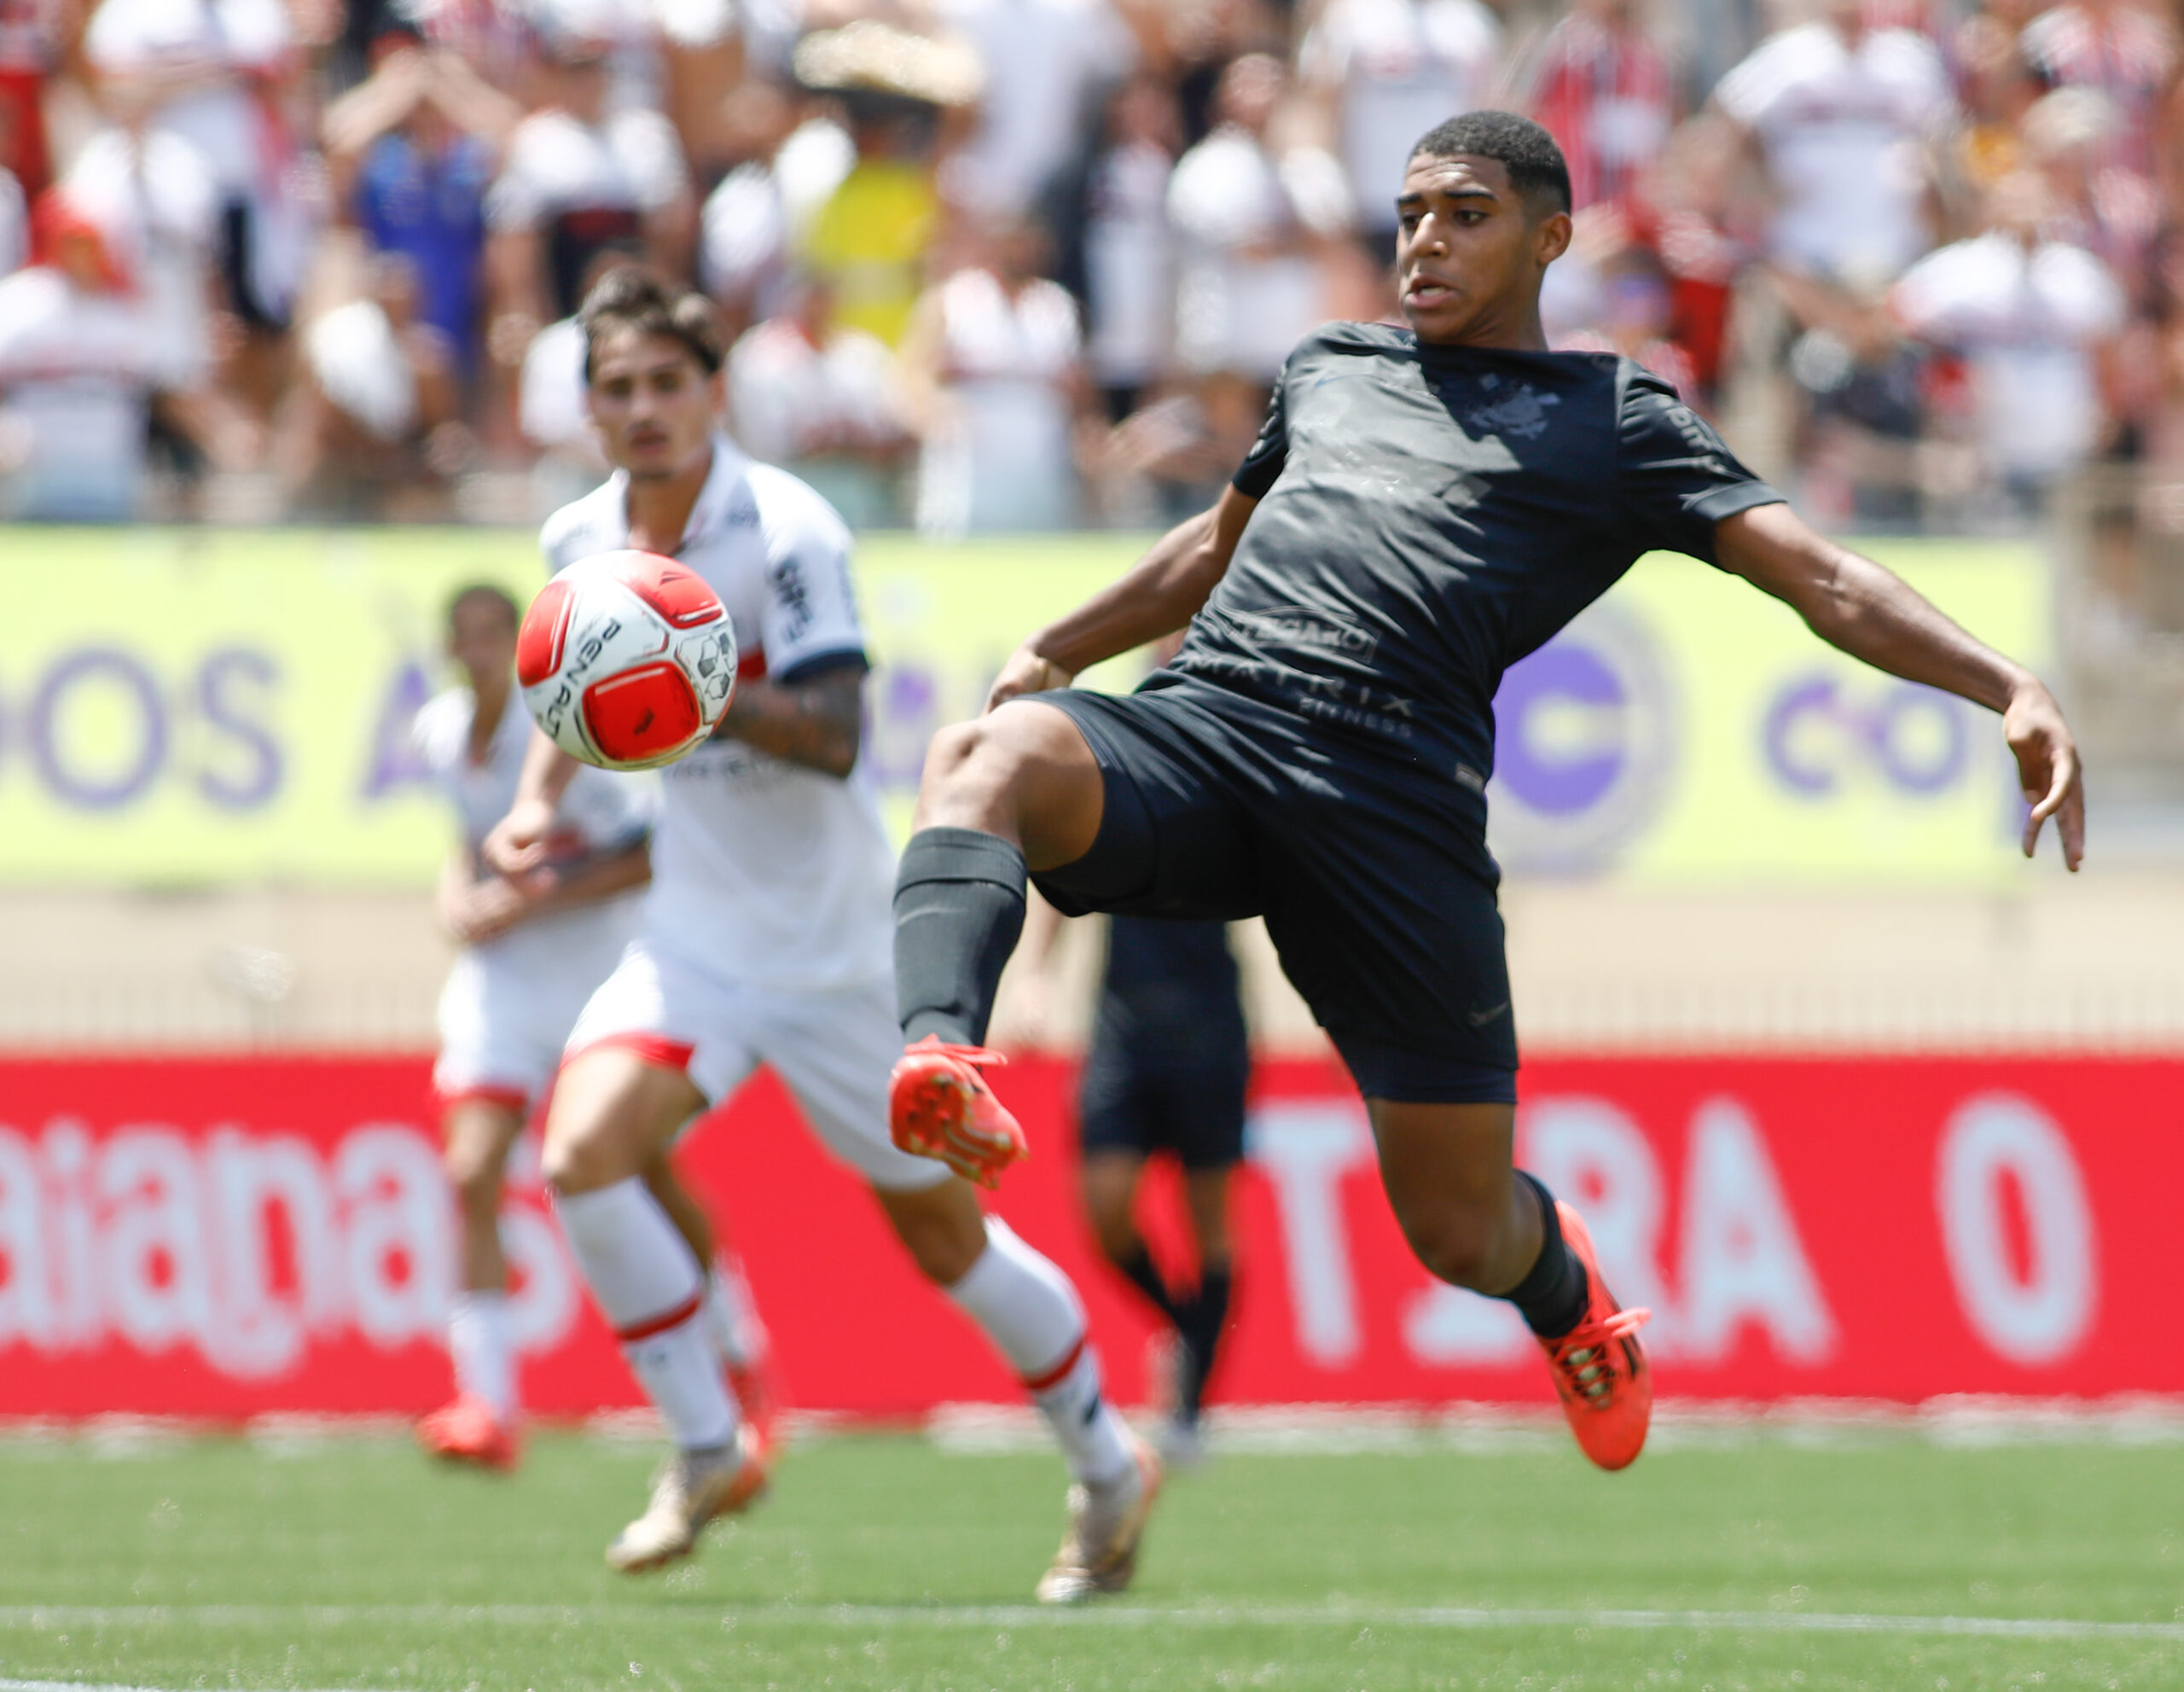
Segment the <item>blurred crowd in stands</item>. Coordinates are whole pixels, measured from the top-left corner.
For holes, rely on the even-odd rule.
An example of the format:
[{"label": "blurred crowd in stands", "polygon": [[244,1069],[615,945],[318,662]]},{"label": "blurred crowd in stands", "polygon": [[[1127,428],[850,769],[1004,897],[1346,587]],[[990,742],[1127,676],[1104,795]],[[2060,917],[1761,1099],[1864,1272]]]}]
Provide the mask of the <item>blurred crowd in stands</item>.
[{"label": "blurred crowd in stands", "polygon": [[1554,345],[1625,352],[1670,379],[1756,462],[1838,526],[2005,529],[2027,522],[2088,465],[2150,465],[2184,484],[2184,166],[2176,21],[2158,0],[0,0],[0,503],[18,518],[529,519],[601,474],[584,420],[575,305],[607,266],[641,262],[704,288],[726,320],[732,426],[751,451],[805,475],[860,526],[912,525],[935,535],[1157,523],[1203,499],[1242,456],[1285,353],[1318,320],[1391,314],[1392,201],[1409,144],[1443,117],[1479,105],[1526,110],[1554,131],[1571,164],[1578,234],[1546,298]]}]

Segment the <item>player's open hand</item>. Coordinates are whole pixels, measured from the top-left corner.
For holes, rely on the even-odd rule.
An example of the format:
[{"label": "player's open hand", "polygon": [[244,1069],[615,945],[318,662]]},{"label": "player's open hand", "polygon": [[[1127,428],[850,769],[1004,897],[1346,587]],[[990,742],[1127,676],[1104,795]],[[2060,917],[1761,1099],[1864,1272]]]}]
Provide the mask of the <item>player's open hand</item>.
[{"label": "player's open hand", "polygon": [[2084,849],[2084,799],[2081,765],[2074,740],[2057,703],[2042,683],[2030,678],[2013,695],[2004,715],[2004,735],[2018,764],[2020,788],[2031,808],[2024,829],[2023,851],[2030,858],[2042,828],[2051,817],[2054,819],[2067,869],[2078,870]]},{"label": "player's open hand", "polygon": [[1016,697],[1069,687],[1074,678],[1074,673],[1034,652],[1028,642],[1012,654],[989,692],[984,710],[989,712]]},{"label": "player's open hand", "polygon": [[555,828],[555,807],[543,799],[519,798],[508,813],[485,836],[478,853],[485,868],[504,876],[521,878],[546,866],[549,839]]}]

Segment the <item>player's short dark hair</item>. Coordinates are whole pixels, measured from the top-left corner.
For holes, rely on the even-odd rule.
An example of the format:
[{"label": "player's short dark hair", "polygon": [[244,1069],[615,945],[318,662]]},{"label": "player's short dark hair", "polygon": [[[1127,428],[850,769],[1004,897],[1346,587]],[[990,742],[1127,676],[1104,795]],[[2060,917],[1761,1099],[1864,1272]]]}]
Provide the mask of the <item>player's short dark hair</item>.
[{"label": "player's short dark hair", "polygon": [[1572,200],[1568,167],[1558,143],[1545,128],[1531,119],[1503,110],[1478,110],[1448,119],[1427,132],[1413,148],[1409,158],[1470,155],[1494,160],[1503,166],[1515,190],[1528,199],[1550,198],[1554,210],[1570,212]]},{"label": "player's short dark hair", "polygon": [[670,286],[649,270],[636,265],[622,265],[612,270],[595,285],[580,306],[577,318],[584,337],[585,352],[584,372],[587,387],[592,381],[596,350],[608,332],[626,329],[679,342],[709,377],[718,373],[725,361],[726,351],[723,334],[710,301],[695,291]]},{"label": "player's short dark hair", "polygon": [[478,581],[457,590],[448,602],[444,621],[447,627],[452,631],[456,617],[468,607],[490,606],[503,618],[510,629],[520,627],[522,612],[510,594],[496,584]]}]

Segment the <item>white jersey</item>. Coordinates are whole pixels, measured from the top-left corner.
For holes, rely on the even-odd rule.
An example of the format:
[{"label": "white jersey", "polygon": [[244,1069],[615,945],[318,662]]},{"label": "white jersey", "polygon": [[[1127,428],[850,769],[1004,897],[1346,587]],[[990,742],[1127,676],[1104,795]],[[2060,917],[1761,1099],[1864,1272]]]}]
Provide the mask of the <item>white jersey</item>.
[{"label": "white jersey", "polygon": [[[646,943],[661,953],[699,956],[721,978],[770,988],[822,990],[886,980],[892,974],[893,857],[863,763],[844,781],[723,737],[709,741],[664,770],[664,799],[643,923]],[[729,610],[740,648],[741,676],[792,682],[834,662],[863,662],[865,648],[849,570],[850,533],[829,505],[793,475],[753,461],[725,436],[714,438],[712,466],[675,555],[710,584]],[[619,472],[600,489],[557,512],[543,526],[541,544],[551,568],[629,545],[626,474]]]},{"label": "white jersey", "polygon": [[183,90],[159,102],[152,126],[185,139],[202,153],[225,199],[257,199],[271,148],[266,110],[252,90],[251,78],[273,72],[295,47],[288,13],[277,0],[102,0],[84,33],[84,50],[93,68],[108,76],[174,74]]},{"label": "white jersey", "polygon": [[1715,96],[1729,118],[1758,137],[1781,199],[1770,237],[1775,255],[1801,269],[1866,287],[1891,281],[1930,245],[1920,206],[1926,177],[1920,149],[1952,115],[1953,98],[1940,53],[1923,36],[1902,28],[1865,32],[1853,48],[1828,23],[1815,21],[1774,35],[1721,80]]},{"label": "white jersey", "polygon": [[137,132],[112,125],[92,135],[72,161],[61,184],[68,201],[98,226],[121,268],[135,278],[155,320],[154,363],[163,387],[187,389],[206,380],[212,360],[212,319],[206,280],[221,218],[221,189],[210,165],[198,148],[178,134],[156,128]]},{"label": "white jersey", "polygon": [[[456,689],[434,698],[416,714],[412,741],[455,811],[463,840],[473,854],[513,805],[532,735],[532,721],[513,690],[480,763],[468,755],[475,700],[467,689]],[[555,861],[569,863],[627,849],[646,836],[658,808],[657,791],[649,777],[580,766],[561,799],[549,850]],[[605,949],[608,963],[632,932],[637,897],[633,892],[536,917],[472,950],[497,962],[549,972],[578,958],[586,960],[586,992],[604,974],[592,963]]]},{"label": "white jersey", "polygon": [[2105,265],[2091,252],[2059,241],[2043,241],[2030,251],[2005,233],[1993,232],[1945,247],[1919,261],[1897,285],[1892,299],[1898,317],[1914,335],[1964,352],[1973,370],[1979,442],[1990,467],[2012,474],[2045,478],[2065,473],[2083,460],[2098,442],[2103,410],[2094,359],[2097,343],[2119,334],[2128,316],[2126,298]]},{"label": "white jersey", "polygon": [[84,293],[55,270],[32,266],[0,281],[0,427],[20,436],[27,449],[9,489],[13,516],[49,520],[120,520],[134,515],[143,468],[145,429],[157,354],[154,321],[137,297],[126,293]]},{"label": "white jersey", "polygon": [[1321,319],[1323,284],[1316,260],[1292,247],[1263,253],[1257,250],[1281,242],[1304,223],[1293,179],[1259,138],[1236,126],[1223,126],[1184,154],[1168,184],[1168,212],[1182,241],[1175,309],[1177,357],[1186,369],[1197,373],[1232,370],[1268,383],[1275,380],[1296,343]]},{"label": "white jersey", "polygon": [[1173,270],[1165,195],[1175,163],[1157,143],[1139,142],[1112,148],[1100,155],[1091,173],[1089,212],[1083,226],[1089,324],[1089,363],[1103,385],[1144,385],[1154,381],[1166,364],[1172,339]]},{"label": "white jersey", "polygon": [[946,412],[925,435],[920,468],[918,526],[930,535],[1046,531],[1066,526],[1074,515],[1077,488],[1071,448],[1071,405],[1066,384],[1079,362],[1081,339],[1075,302],[1056,282],[1035,279],[1014,295],[989,270],[972,266],[957,271],[939,286],[938,300],[944,363],[950,372]]},{"label": "white jersey", "polygon": [[568,213],[604,209],[652,213],[672,203],[688,184],[680,142],[667,120],[657,112],[640,109],[619,112],[592,125],[556,108],[536,112],[518,125],[510,140],[502,171],[488,191],[485,208],[488,227],[496,231],[534,228]]},{"label": "white jersey", "polygon": [[1341,152],[1355,202],[1368,229],[1390,230],[1395,224],[1394,199],[1404,176],[1411,148],[1420,135],[1455,114],[1486,105],[1502,50],[1502,28],[1494,13],[1478,0],[1331,0],[1299,49],[1299,65],[1305,80],[1340,89]]}]

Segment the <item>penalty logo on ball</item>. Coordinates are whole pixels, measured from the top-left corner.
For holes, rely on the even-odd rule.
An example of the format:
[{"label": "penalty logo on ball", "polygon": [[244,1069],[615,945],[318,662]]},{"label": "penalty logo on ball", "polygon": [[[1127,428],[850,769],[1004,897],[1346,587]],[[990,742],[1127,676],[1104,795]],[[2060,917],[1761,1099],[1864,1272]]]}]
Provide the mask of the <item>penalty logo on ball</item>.
[{"label": "penalty logo on ball", "polygon": [[519,681],[532,718],[560,748],[586,763],[616,770],[644,769],[674,761],[702,741],[719,722],[733,694],[738,655],[730,619],[720,600],[700,576],[671,559],[627,549],[580,561],[559,573],[534,600],[520,631],[517,660]]}]

